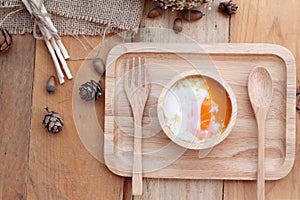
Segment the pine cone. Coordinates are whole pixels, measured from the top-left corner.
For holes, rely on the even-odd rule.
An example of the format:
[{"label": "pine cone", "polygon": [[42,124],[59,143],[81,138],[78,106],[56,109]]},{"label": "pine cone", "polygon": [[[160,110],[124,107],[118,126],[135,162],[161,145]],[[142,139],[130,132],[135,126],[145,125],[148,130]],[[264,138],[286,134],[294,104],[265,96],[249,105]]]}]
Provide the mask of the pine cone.
[{"label": "pine cone", "polygon": [[230,0],[226,2],[221,2],[219,5],[219,9],[224,13],[228,15],[235,14],[237,12],[238,6],[231,0]]},{"label": "pine cone", "polygon": [[62,119],[60,115],[57,112],[49,110],[49,108],[48,107],[44,108],[46,109],[48,113],[46,114],[44,118],[43,123],[45,127],[48,131],[49,132],[53,133],[57,133],[61,131],[64,124]]},{"label": "pine cone", "polygon": [[81,98],[82,99],[86,101],[96,100],[100,97],[102,93],[101,83],[100,79],[98,83],[96,81],[92,80],[89,81],[81,85],[81,87],[79,89],[79,94]]},{"label": "pine cone", "polygon": [[1,29],[0,27],[0,52],[2,53],[9,49],[12,43],[12,37],[8,32],[6,29]]}]

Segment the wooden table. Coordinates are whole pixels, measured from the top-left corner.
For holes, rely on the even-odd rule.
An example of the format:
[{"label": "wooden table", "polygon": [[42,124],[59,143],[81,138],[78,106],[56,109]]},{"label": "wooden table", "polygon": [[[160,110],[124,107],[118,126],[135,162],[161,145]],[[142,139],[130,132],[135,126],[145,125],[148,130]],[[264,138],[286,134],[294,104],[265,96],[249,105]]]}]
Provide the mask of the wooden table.
[{"label": "wooden table", "polygon": [[[29,34],[21,36],[13,36],[14,43],[9,52],[0,56],[0,131],[0,199],[131,199],[131,179],[119,177],[111,173],[104,164],[90,154],[83,144],[77,132],[72,114],[72,96],[78,92],[78,88],[73,89],[77,74],[82,62],[69,62],[70,68],[75,77],[74,81],[67,81],[63,86],[59,86],[55,94],[48,95],[44,88],[48,77],[54,73],[53,63],[43,43],[36,40]],[[209,42],[256,43],[272,43],[284,46],[291,50],[295,57],[298,65],[300,65],[299,53],[300,49],[300,1],[296,0],[287,1],[273,0],[237,0],[239,7],[238,13],[230,18],[223,15],[213,10],[199,21],[191,23],[184,23],[184,34],[201,43]],[[143,179],[144,188],[143,199],[256,199],[256,181],[188,180]],[[300,199],[300,172],[299,142],[297,139],[295,164],[288,176],[278,181],[267,181],[266,186],[266,199]],[[147,29],[134,38],[135,41],[167,42],[176,39],[175,33],[164,35],[159,35],[149,27],[171,28],[173,21],[178,13],[166,12],[161,18],[152,20],[142,19],[141,26]],[[59,112],[63,117],[66,124],[62,133],[57,135],[53,135],[46,132],[42,125],[42,120],[45,113],[43,109],[46,105]],[[63,41],[72,57],[84,57],[90,52],[89,46],[86,51],[78,40],[72,37],[63,37]],[[95,105],[99,123],[103,128],[104,97]],[[99,135],[99,145],[89,151],[95,152],[101,158],[102,149],[101,136]],[[99,43],[101,37],[87,37],[90,43],[95,46]],[[145,14],[153,6],[151,1],[145,4]],[[300,136],[298,129],[296,137]]]}]

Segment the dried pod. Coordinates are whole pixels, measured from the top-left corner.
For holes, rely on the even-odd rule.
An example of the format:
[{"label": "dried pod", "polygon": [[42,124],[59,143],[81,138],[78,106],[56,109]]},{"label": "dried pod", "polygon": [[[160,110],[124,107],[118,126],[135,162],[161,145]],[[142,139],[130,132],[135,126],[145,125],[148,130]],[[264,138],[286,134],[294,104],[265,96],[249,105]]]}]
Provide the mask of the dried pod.
[{"label": "dried pod", "polygon": [[173,26],[173,30],[176,32],[174,33],[178,33],[182,31],[182,19],[180,18],[176,18],[174,21]]},{"label": "dried pod", "polygon": [[300,111],[300,92],[297,92],[296,95],[296,110],[299,111]]},{"label": "dried pod", "polygon": [[102,94],[101,81],[97,82],[93,80],[91,80],[81,85],[81,87],[79,89],[79,94],[81,99],[87,101],[97,100]]},{"label": "dried pod", "polygon": [[183,18],[188,21],[192,21],[190,22],[195,21],[201,19],[204,15],[201,11],[195,10],[186,10],[188,11],[184,12]]},{"label": "dried pod", "polygon": [[161,7],[157,6],[155,7],[149,11],[148,15],[146,16],[149,18],[154,18],[159,16],[162,15],[163,11],[163,9]]},{"label": "dried pod", "polygon": [[157,2],[165,9],[169,8],[173,10],[178,10],[191,9],[199,6],[203,1],[204,0],[153,0],[153,1]]},{"label": "dried pod", "polygon": [[55,91],[56,89],[55,77],[53,75],[51,76],[50,77],[47,83],[46,88],[47,92],[51,93]]},{"label": "dried pod", "polygon": [[93,66],[97,73],[99,73],[101,77],[105,72],[106,68],[104,63],[102,59],[98,57],[96,58],[94,58],[92,62],[93,62]]},{"label": "dried pod", "polygon": [[62,131],[62,126],[63,128],[64,123],[61,117],[57,112],[53,111],[51,111],[48,107],[44,108],[46,109],[47,113],[44,118],[43,123],[45,127],[48,131],[49,132],[54,133],[54,134],[59,132]]},{"label": "dried pod", "polygon": [[12,44],[12,37],[6,29],[1,29],[0,27],[0,52],[2,53],[8,50]]},{"label": "dried pod", "polygon": [[219,10],[224,13],[228,15],[235,14],[237,12],[238,6],[231,0],[230,0],[226,2],[221,2],[219,5]]}]

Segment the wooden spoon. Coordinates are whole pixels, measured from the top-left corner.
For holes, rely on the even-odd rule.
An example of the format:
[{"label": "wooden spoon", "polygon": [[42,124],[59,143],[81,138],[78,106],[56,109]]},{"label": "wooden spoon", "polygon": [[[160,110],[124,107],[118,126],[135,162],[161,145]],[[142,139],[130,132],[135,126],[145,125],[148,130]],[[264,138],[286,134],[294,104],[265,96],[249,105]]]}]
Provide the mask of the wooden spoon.
[{"label": "wooden spoon", "polygon": [[257,176],[257,200],[265,200],[265,181],[264,158],[264,137],[266,116],[269,109],[272,98],[273,91],[272,80],[271,76],[265,67],[255,67],[250,74],[248,82],[248,92],[252,107],[254,111],[257,123],[258,129],[258,160],[257,171],[258,169]]}]

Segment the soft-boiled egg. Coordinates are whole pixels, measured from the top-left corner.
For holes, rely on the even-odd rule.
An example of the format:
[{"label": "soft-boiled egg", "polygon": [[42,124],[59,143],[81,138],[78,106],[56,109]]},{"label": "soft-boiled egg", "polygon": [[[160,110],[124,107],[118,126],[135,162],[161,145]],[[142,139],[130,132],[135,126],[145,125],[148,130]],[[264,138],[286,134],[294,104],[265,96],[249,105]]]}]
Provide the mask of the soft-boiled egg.
[{"label": "soft-boiled egg", "polygon": [[[224,126],[224,122],[226,122],[226,113],[219,113],[220,107],[228,105],[219,100],[221,99],[215,95],[219,95],[222,93],[211,90],[216,90],[219,88],[210,88],[209,80],[208,82],[204,77],[199,76],[195,77],[188,77],[174,84],[169,90],[165,97],[163,109],[164,113],[165,123],[174,134],[184,140],[190,141],[195,140],[201,140],[221,132]],[[216,97],[220,99],[215,101]],[[223,107],[220,112],[223,112]]]}]

